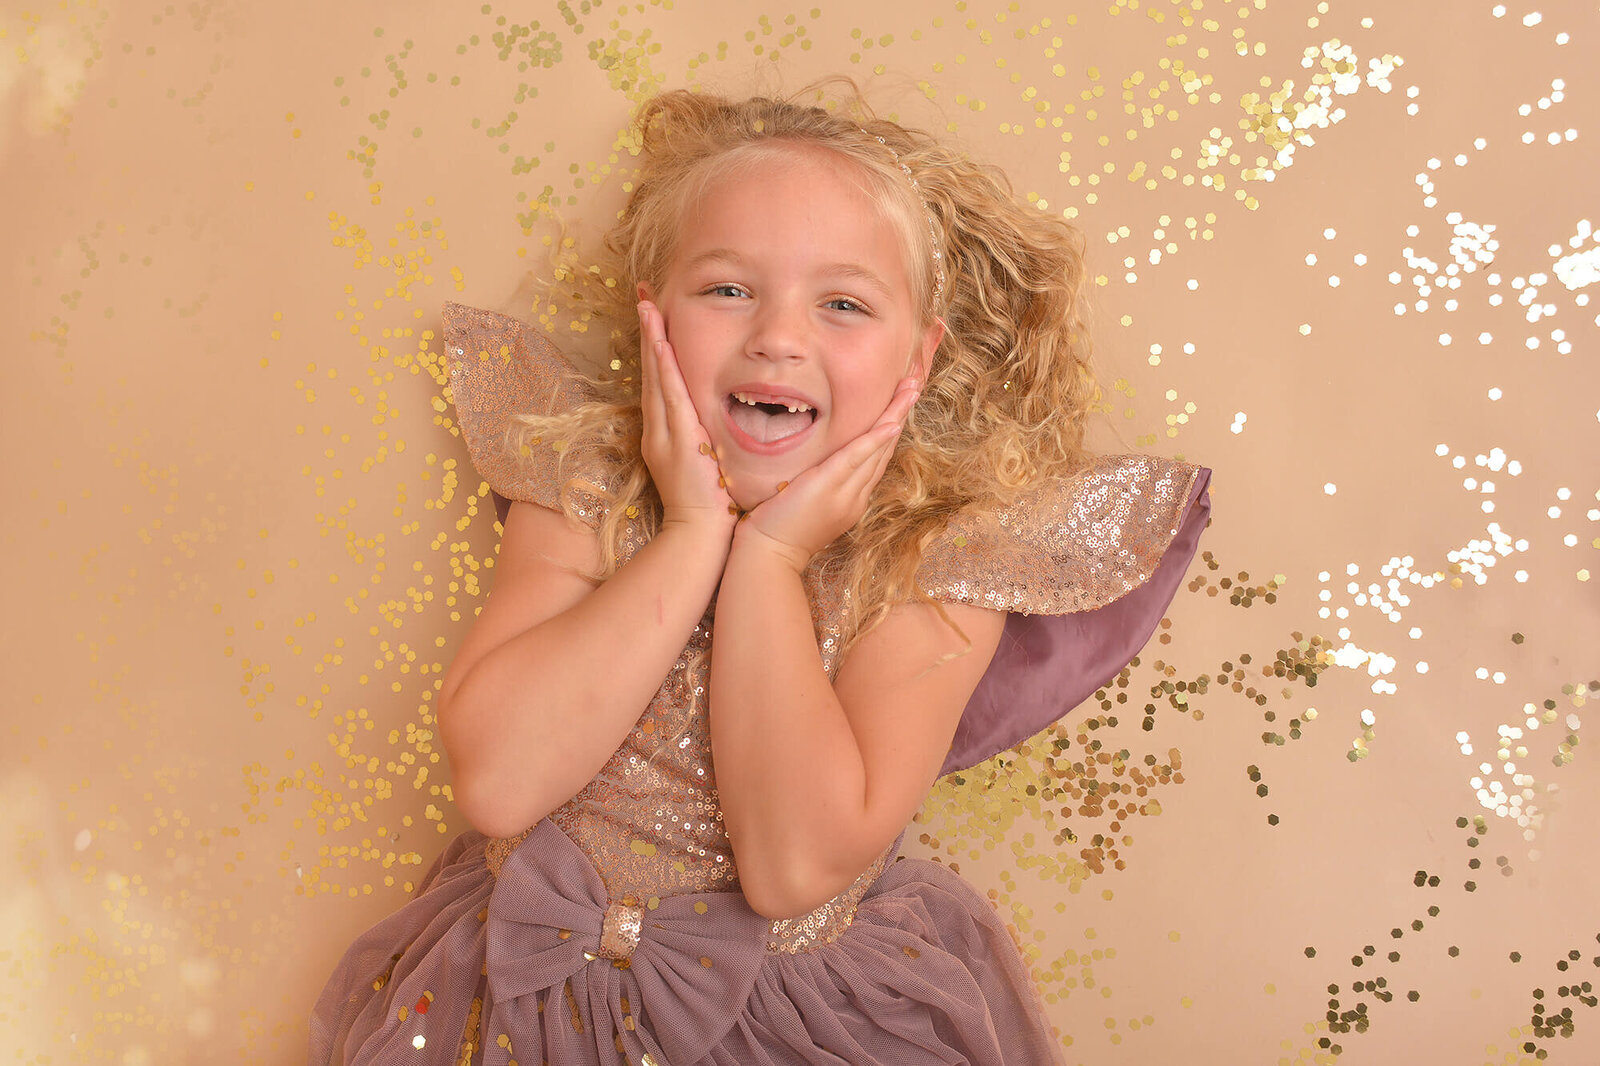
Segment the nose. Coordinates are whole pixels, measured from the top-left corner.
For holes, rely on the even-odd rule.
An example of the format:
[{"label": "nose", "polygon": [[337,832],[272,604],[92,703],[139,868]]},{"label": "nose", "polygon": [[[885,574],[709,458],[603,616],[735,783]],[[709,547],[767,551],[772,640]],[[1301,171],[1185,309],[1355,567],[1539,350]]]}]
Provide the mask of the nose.
[{"label": "nose", "polygon": [[753,318],[746,348],[746,355],[778,362],[795,362],[805,359],[809,353],[811,344],[811,321],[808,307],[804,301],[771,296],[760,301]]}]

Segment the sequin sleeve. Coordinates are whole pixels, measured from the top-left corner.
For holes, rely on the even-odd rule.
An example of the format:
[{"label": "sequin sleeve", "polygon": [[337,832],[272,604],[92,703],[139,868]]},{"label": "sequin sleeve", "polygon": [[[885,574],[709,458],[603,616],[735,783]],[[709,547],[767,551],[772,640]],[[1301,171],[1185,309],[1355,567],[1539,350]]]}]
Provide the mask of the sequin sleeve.
[{"label": "sequin sleeve", "polygon": [[573,513],[592,527],[598,527],[604,509],[605,467],[597,458],[562,441],[530,441],[519,449],[515,431],[519,428],[513,416],[520,413],[560,413],[594,398],[590,387],[575,375],[575,369],[541,332],[508,315],[448,301],[442,307],[442,326],[449,371],[449,389],[472,464],[491,489],[502,520],[511,499],[537,503],[560,511],[564,497],[574,501]]},{"label": "sequin sleeve", "polygon": [[1177,591],[1208,521],[1210,469],[1144,455],[1101,456],[1084,472],[1029,492],[1007,508],[959,516],[926,550],[917,580],[932,598],[1008,612],[996,655],[965,709],[941,774],[972,766],[1042,730],[1114,677],[1143,648]]}]

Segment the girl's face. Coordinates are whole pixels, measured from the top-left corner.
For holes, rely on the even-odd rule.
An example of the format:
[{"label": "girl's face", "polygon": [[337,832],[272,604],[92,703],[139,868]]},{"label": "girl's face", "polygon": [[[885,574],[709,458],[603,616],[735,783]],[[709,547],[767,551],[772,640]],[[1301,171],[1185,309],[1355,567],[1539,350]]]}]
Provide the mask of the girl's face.
[{"label": "girl's face", "polygon": [[920,328],[898,229],[843,172],[851,163],[824,150],[784,148],[708,185],[697,202],[689,206],[664,286],[654,297],[697,413],[717,453],[732,499],[747,510],[872,426],[881,417],[899,381],[909,374],[923,379],[944,325]]}]

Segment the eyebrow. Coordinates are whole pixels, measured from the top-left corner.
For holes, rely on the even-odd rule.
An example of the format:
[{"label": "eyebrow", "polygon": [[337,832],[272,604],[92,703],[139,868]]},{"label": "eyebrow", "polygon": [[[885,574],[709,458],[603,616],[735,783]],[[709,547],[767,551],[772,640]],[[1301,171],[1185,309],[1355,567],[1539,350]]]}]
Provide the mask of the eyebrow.
[{"label": "eyebrow", "polygon": [[[859,264],[847,262],[826,263],[819,272],[829,276],[837,276],[862,282],[877,290],[883,297],[892,295],[892,289],[879,274]],[[731,248],[714,248],[698,254],[684,264],[684,270],[693,270],[709,262],[726,261],[738,266],[743,263],[742,257]]]}]

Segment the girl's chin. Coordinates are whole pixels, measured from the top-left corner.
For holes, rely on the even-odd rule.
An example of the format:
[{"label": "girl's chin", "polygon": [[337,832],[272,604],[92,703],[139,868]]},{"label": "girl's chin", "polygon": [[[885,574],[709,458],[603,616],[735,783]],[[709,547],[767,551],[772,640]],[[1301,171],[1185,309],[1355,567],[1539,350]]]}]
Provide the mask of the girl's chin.
[{"label": "girl's chin", "polygon": [[786,479],[771,475],[753,477],[748,475],[741,477],[730,475],[728,490],[731,498],[743,511],[749,511],[777,494],[779,483],[787,483]]},{"label": "girl's chin", "polygon": [[742,511],[750,511],[776,494],[776,488],[773,484],[765,486],[731,490],[729,495]]}]

